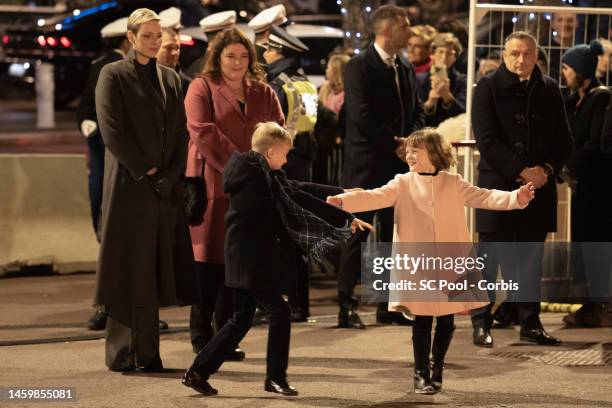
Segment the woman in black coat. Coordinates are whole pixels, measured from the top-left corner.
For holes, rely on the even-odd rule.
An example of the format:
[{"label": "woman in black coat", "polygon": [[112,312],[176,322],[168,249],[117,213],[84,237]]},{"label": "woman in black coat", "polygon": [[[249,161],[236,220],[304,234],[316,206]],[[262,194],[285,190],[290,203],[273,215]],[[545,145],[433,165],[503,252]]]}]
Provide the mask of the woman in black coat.
[{"label": "woman in black coat", "polygon": [[185,214],[182,181],[187,151],[187,134],[180,79],[174,71],[156,63],[155,56],[161,44],[161,29],[158,16],[149,9],[137,9],[128,20],[128,38],[133,48],[126,59],[106,65],[101,71],[96,90],[96,107],[99,126],[106,148],[104,182],[101,219],[101,238],[95,304],[105,306],[108,314],[106,337],[106,364],[111,370],[126,371],[141,367],[148,371],[159,371],[163,368],[159,352],[158,307],[192,303],[195,298],[195,267]]},{"label": "woman in black coat", "polygon": [[571,213],[571,241],[577,243],[584,242],[583,246],[574,244],[572,254],[574,282],[587,278],[589,298],[578,311],[566,315],[563,320],[567,323],[577,325],[599,326],[612,323],[608,302],[602,301],[608,296],[609,266],[612,261],[609,254],[602,251],[603,247],[599,247],[591,242],[612,242],[612,226],[609,210],[612,195],[609,187],[610,155],[606,155],[602,150],[604,122],[611,94],[610,90],[594,78],[599,55],[603,54],[603,48],[597,40],[588,45],[577,45],[568,50],[562,57],[562,72],[571,94],[566,101],[566,109],[575,144],[574,150],[566,163],[565,174],[572,188]]}]

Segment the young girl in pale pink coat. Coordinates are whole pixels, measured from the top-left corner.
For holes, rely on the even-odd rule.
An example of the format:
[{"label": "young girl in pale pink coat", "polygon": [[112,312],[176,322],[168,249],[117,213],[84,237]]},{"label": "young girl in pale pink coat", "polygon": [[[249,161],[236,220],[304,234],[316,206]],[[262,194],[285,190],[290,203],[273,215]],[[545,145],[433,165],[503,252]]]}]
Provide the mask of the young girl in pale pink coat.
[{"label": "young girl in pale pink coat", "polygon": [[[450,144],[433,129],[424,129],[411,134],[406,143],[406,160],[412,171],[405,174],[399,174],[385,186],[371,190],[349,192],[328,198],[328,202],[342,207],[347,211],[355,213],[374,210],[387,207],[394,207],[394,219],[395,225],[394,242],[414,243],[441,242],[468,243],[470,239],[465,213],[465,206],[493,210],[512,210],[525,208],[534,196],[534,189],[531,183],[511,192],[483,189],[472,185],[459,175],[449,173],[448,169],[455,163]],[[489,304],[484,302],[397,302],[389,302],[389,310],[395,311],[409,309],[416,316],[413,328],[413,347],[415,364],[414,377],[414,389],[417,394],[434,394],[441,390],[444,358],[450,344],[454,328],[454,313],[477,308]],[[432,348],[431,343],[431,329],[434,315],[438,318]],[[429,362],[430,351],[432,358]]]}]

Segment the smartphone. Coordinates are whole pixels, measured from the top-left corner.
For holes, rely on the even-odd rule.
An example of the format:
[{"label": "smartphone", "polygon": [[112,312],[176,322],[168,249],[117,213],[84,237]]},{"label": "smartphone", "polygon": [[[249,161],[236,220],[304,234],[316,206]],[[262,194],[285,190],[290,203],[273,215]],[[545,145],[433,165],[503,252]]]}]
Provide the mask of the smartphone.
[{"label": "smartphone", "polygon": [[447,69],[445,65],[432,65],[430,71],[431,77],[436,76],[443,80],[444,80],[448,78]]}]

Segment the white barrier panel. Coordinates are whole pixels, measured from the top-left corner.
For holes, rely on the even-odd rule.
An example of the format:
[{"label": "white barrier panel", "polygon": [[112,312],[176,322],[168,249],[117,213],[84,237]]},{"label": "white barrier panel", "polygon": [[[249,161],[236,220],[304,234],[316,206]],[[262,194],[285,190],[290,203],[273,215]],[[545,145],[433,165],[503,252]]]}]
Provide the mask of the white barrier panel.
[{"label": "white barrier panel", "polygon": [[36,83],[35,83],[37,107],[37,128],[55,128],[54,105],[54,68],[52,64],[46,63],[41,63],[36,65]]},{"label": "white barrier panel", "polygon": [[95,270],[98,252],[98,246],[92,226],[87,186],[86,159],[84,155],[48,154],[0,154],[0,179],[2,183],[0,190],[0,275],[25,265],[53,264],[55,270],[61,273]]}]

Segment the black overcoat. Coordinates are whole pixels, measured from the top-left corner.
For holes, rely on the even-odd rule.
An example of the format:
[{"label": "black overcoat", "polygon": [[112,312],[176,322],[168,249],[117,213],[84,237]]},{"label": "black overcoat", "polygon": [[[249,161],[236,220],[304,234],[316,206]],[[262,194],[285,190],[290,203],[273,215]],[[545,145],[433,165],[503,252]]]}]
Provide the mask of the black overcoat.
[{"label": "black overcoat", "polygon": [[609,154],[604,154],[601,149],[602,137],[606,109],[610,100],[610,90],[593,80],[582,100],[578,105],[579,94],[571,94],[566,101],[566,109],[575,144],[575,148],[565,164],[577,181],[572,200],[572,241],[578,242],[611,241],[612,234],[609,211],[610,201],[612,197],[611,190],[608,186],[610,181],[609,173],[612,162]]},{"label": "black overcoat", "polygon": [[[572,141],[563,100],[556,81],[542,74],[536,66],[527,85],[521,83],[517,75],[512,73],[502,64],[496,71],[480,80],[475,90],[471,115],[472,127],[480,154],[478,187],[511,191],[519,187],[517,180],[521,171],[527,167],[549,164],[556,174],[564,164],[572,149]],[[476,210],[476,228],[478,232],[522,231],[545,232],[557,231],[557,192],[554,174],[545,185],[536,191],[535,198],[525,210],[503,211]]]},{"label": "black overcoat", "polygon": [[[89,72],[85,88],[81,96],[76,111],[77,125],[80,132],[81,123],[85,120],[91,120],[97,122],[97,118],[95,104],[95,90],[101,69],[106,65],[123,59],[123,55],[116,50],[112,50],[107,52],[92,62]],[[93,137],[97,135],[89,135]]]},{"label": "black overcoat", "polygon": [[[182,178],[186,161],[188,135],[184,110],[183,97],[179,76],[171,69],[156,64],[162,95],[154,89],[150,79],[138,76],[134,54],[130,52],[127,59],[107,65],[102,69],[96,90],[96,107],[99,125],[106,147],[104,183],[101,219],[101,241],[95,298],[95,304],[110,306],[114,318],[129,324],[133,308],[153,305],[166,306],[191,303],[196,295],[194,281],[194,261],[184,209]],[[145,173],[154,166],[171,181],[172,191],[168,199],[159,199]]]},{"label": "black overcoat", "polygon": [[343,175],[343,186],[350,187],[375,188],[385,184],[397,174],[409,171],[407,164],[396,156],[395,151],[397,145],[393,136],[406,136],[424,126],[424,116],[421,103],[417,94],[417,83],[414,69],[411,64],[402,58],[396,57],[395,61],[399,71],[400,85],[405,108],[403,118],[401,114],[400,101],[396,88],[394,69],[383,61],[372,44],[364,52],[352,58],[347,65],[345,72],[345,96],[346,120],[345,153]]},{"label": "black overcoat", "polygon": [[[257,160],[247,154],[234,152],[227,163],[224,173],[224,191],[230,195],[230,207],[225,218],[227,231],[225,243],[225,268],[226,286],[276,294],[291,293],[295,280],[295,245],[287,233],[275,206],[265,174]],[[305,193],[312,195],[308,209],[312,212],[332,225],[339,227],[353,219],[352,215],[322,201],[328,196],[343,193],[343,188],[288,180],[291,185]]]}]

